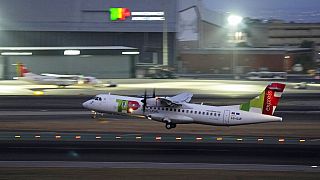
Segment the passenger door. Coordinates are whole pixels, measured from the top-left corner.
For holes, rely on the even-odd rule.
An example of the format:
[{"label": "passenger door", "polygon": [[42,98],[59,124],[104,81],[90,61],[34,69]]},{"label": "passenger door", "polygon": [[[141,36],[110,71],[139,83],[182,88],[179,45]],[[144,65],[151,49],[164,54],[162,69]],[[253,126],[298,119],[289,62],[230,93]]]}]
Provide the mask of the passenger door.
[{"label": "passenger door", "polygon": [[230,114],[230,110],[224,110],[223,123],[225,124],[229,124]]}]

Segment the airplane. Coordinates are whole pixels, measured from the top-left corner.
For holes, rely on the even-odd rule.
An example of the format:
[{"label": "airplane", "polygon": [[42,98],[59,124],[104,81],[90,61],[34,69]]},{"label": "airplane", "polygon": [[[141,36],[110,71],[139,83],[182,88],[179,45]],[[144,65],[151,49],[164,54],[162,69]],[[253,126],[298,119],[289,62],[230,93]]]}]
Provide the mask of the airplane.
[{"label": "airplane", "polygon": [[94,77],[90,76],[76,75],[71,75],[55,74],[45,73],[41,74],[41,75],[30,72],[24,64],[19,63],[15,64],[16,65],[17,75],[18,75],[17,79],[32,82],[37,84],[46,85],[56,85],[59,87],[63,87],[73,85],[89,85],[97,87],[116,87],[117,85],[116,83],[110,82],[110,83],[106,85],[101,83],[101,81],[100,81]]},{"label": "airplane", "polygon": [[83,107],[92,111],[92,118],[96,118],[97,113],[112,113],[139,116],[143,116],[150,120],[152,120],[164,123],[166,128],[169,129],[175,128],[177,124],[189,124],[194,123],[199,124],[221,126],[231,126],[262,123],[273,122],[281,122],[283,118],[274,116],[273,115],[285,87],[285,84],[279,83],[270,83],[260,95],[243,104],[227,106],[211,106],[207,105],[190,103],[193,93],[182,93],[172,97],[156,97],[154,92],[152,97],[147,97],[146,90],[143,97],[133,97],[108,94],[100,94],[82,104]]}]

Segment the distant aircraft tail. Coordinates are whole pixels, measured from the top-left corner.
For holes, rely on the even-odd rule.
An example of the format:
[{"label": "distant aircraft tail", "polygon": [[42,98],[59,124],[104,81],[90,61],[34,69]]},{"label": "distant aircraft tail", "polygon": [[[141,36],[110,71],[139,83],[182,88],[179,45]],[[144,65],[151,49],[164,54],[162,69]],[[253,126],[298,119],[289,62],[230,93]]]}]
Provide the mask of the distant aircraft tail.
[{"label": "distant aircraft tail", "polygon": [[29,72],[25,65],[21,63],[17,63],[16,70],[18,78],[19,77],[25,77],[25,74],[28,73],[29,73]]},{"label": "distant aircraft tail", "polygon": [[268,115],[273,115],[274,112],[278,104],[285,87],[285,84],[279,83],[270,83],[260,95],[246,103],[240,105],[240,110],[253,112],[260,113]]}]

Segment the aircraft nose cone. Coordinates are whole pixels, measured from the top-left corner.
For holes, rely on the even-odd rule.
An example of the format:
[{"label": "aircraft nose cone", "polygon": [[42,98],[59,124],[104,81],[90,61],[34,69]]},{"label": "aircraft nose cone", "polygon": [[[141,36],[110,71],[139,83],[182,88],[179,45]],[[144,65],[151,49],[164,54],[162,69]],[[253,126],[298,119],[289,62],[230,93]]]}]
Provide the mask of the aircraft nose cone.
[{"label": "aircraft nose cone", "polygon": [[82,104],[83,107],[88,109],[89,105],[88,107],[89,102],[87,101],[83,103]]}]

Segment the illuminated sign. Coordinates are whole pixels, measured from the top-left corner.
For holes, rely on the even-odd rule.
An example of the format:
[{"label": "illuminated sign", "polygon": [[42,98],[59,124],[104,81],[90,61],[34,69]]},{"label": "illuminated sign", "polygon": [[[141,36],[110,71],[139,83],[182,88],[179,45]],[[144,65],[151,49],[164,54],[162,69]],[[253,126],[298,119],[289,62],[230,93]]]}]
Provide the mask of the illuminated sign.
[{"label": "illuminated sign", "polygon": [[110,13],[110,20],[113,21],[123,21],[131,17],[131,19],[129,20],[136,21],[161,21],[165,20],[164,14],[165,13],[161,11],[157,12],[153,12],[149,11],[145,12],[131,12],[129,8],[111,8],[109,9]]},{"label": "illuminated sign", "polygon": [[130,10],[127,8],[111,8],[109,9],[110,11],[110,19],[111,21],[122,20],[122,21],[126,19],[126,18],[130,16]]}]

